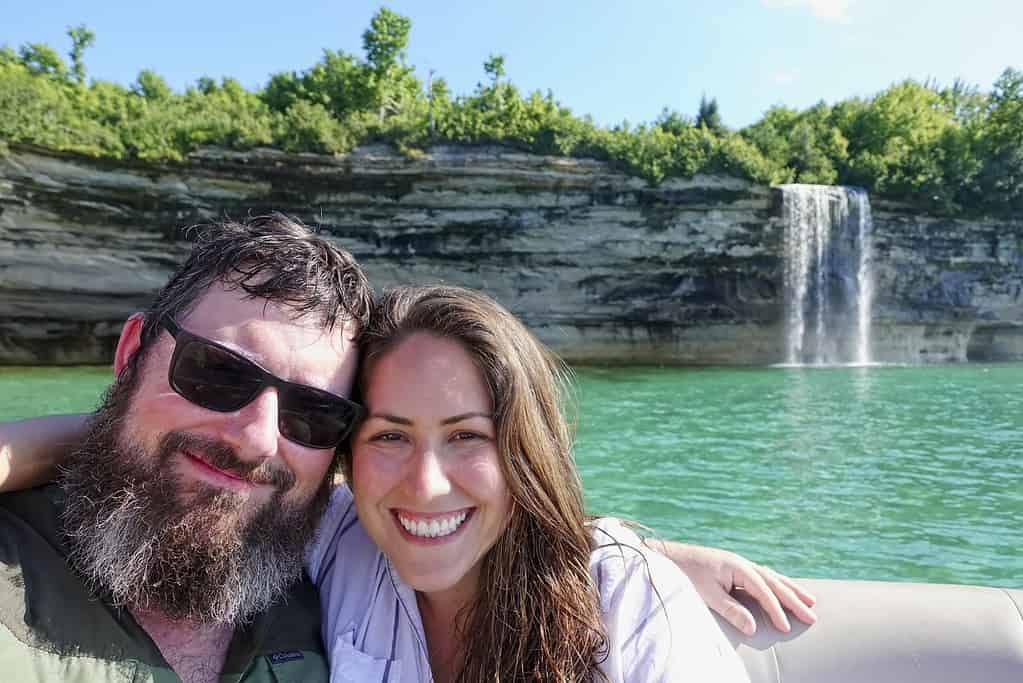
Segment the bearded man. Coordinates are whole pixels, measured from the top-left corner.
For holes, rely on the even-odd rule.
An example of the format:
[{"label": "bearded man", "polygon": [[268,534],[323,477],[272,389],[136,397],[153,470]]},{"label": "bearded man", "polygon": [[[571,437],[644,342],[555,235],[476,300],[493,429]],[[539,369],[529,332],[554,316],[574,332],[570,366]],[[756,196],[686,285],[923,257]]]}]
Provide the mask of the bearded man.
[{"label": "bearded man", "polygon": [[57,484],[0,497],[0,665],[4,680],[149,680],[218,681],[327,680],[327,666],[320,643],[318,599],[302,570],[304,552],[328,498],[335,449],[358,419],[360,407],[348,400],[358,362],[352,340],[370,310],[371,294],[366,279],[350,255],[279,215],[237,224],[212,225],[199,239],[191,255],[143,315],[132,316],[125,325],[114,356],[115,381],[91,421],[87,438],[67,459]]}]

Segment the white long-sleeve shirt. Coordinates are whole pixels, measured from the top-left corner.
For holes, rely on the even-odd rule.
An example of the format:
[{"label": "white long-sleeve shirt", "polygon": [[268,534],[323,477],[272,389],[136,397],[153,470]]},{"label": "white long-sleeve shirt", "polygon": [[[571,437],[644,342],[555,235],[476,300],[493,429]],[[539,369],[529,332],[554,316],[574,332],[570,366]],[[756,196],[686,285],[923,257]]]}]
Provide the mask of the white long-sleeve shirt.
[{"label": "white long-sleeve shirt", "polygon": [[[601,614],[611,648],[600,667],[614,683],[680,682],[749,683],[743,665],[686,576],[670,560],[647,549],[636,534],[613,519],[601,519],[593,526],[594,546],[588,566],[599,590]],[[414,592],[401,578],[359,523],[349,489],[340,486],[335,492],[307,558],[308,571],[319,589],[323,615],[322,634],[330,662],[332,683],[428,683],[432,681],[426,641]]]}]

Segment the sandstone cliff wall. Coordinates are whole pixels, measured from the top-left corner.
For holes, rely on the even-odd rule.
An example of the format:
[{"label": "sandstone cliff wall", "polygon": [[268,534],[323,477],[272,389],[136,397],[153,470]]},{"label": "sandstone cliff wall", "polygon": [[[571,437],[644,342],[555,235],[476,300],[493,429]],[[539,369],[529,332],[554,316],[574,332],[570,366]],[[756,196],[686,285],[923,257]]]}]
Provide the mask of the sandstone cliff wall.
[{"label": "sandstone cliff wall", "polygon": [[[693,364],[766,364],[783,358],[782,226],[779,191],[725,176],[672,180],[654,188],[596,161],[540,157],[497,148],[439,147],[412,161],[386,148],[363,148],[343,158],[261,151],[246,153],[206,150],[181,165],[143,165],[94,160],[14,146],[0,157],[0,364],[108,363],[122,319],[142,306],[188,251],[183,226],[278,209],[320,226],[362,261],[375,285],[443,282],[485,289],[523,317],[541,337],[572,361]],[[900,207],[875,205],[876,291],[874,357],[884,361],[1023,360],[1023,221],[956,221],[916,215]]]}]

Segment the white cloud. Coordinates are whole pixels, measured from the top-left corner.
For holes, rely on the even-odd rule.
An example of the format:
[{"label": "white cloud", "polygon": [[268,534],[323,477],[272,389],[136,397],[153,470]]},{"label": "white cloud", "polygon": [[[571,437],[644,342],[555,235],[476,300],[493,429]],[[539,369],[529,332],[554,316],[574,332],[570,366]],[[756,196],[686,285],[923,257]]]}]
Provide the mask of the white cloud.
[{"label": "white cloud", "polygon": [[778,85],[787,85],[796,81],[801,73],[797,70],[781,70],[772,74],[771,77],[772,82]]},{"label": "white cloud", "polygon": [[854,0],[761,0],[766,7],[773,9],[795,7],[806,7],[819,19],[844,23],[849,21],[849,8]]}]

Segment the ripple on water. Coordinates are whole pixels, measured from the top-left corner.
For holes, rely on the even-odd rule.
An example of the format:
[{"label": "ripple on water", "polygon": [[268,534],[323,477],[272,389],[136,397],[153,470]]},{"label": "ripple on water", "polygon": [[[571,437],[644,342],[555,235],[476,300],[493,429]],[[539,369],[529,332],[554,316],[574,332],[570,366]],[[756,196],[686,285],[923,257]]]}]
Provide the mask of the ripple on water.
[{"label": "ripple on water", "polygon": [[723,544],[798,575],[969,583],[1023,586],[1023,543],[1018,520],[1023,519],[1023,365],[988,367],[976,365],[829,369],[697,370],[579,370],[582,421],[576,450],[591,506],[601,512],[626,511],[668,537]]}]

